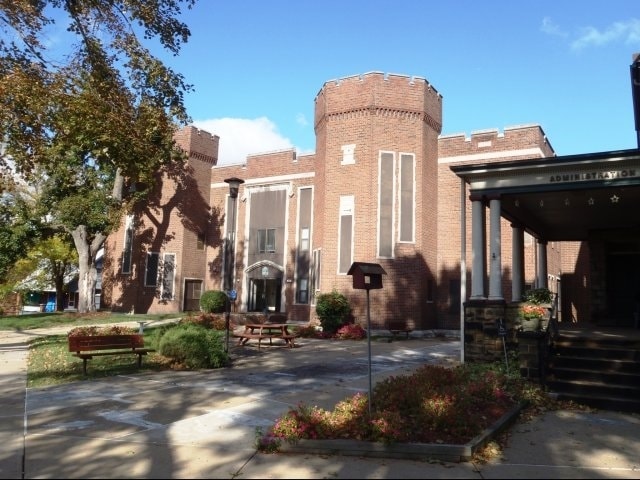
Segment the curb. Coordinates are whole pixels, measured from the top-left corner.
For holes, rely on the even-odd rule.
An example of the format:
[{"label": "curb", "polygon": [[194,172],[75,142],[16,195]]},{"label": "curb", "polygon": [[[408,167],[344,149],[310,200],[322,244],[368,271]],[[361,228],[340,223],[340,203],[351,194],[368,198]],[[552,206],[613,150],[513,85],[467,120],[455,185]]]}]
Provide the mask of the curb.
[{"label": "curb", "polygon": [[372,442],[342,439],[318,440],[301,439],[293,443],[282,441],[277,453],[304,453],[322,455],[335,455],[399,459],[424,461],[432,459],[457,463],[471,461],[475,453],[508,427],[513,424],[526,404],[521,403],[506,413],[493,425],[466,444],[460,445],[442,444],[400,443],[385,444],[378,442]]}]

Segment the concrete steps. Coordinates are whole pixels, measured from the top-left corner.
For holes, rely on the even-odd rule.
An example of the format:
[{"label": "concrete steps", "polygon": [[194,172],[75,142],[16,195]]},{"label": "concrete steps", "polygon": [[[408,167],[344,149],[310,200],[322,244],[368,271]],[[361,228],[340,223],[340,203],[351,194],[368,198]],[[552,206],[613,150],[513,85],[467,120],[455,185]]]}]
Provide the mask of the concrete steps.
[{"label": "concrete steps", "polygon": [[553,344],[548,361],[546,384],[550,393],[560,399],[569,400],[599,409],[628,412],[640,412],[640,341],[636,338],[622,335],[579,335],[561,332]]}]

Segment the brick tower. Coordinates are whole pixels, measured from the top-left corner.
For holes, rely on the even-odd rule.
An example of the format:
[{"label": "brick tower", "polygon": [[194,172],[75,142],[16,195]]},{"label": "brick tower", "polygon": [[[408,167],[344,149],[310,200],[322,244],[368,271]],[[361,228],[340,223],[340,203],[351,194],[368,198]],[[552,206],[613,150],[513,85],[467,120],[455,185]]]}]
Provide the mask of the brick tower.
[{"label": "brick tower", "polygon": [[352,292],[350,299],[357,319],[366,318],[366,306],[362,291],[355,291],[351,289],[352,278],[346,274],[353,261],[379,263],[384,269],[383,288],[371,296],[371,311],[377,326],[395,318],[405,318],[410,326],[417,329],[433,328],[435,320],[434,299],[435,293],[437,257],[438,141],[442,120],[442,96],[423,78],[374,72],[324,83],[315,100],[316,165],[316,189],[313,211],[325,213],[316,219],[313,244],[322,246],[320,288],[324,293],[333,289]]}]

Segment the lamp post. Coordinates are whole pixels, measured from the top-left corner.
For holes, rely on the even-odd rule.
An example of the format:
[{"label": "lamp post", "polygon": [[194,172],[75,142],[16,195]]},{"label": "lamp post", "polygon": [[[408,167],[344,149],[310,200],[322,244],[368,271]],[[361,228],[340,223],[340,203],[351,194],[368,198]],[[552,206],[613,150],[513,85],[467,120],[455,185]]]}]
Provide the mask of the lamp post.
[{"label": "lamp post", "polygon": [[228,353],[231,300],[232,290],[235,294],[234,282],[235,260],[235,250],[236,206],[239,188],[244,181],[236,177],[232,177],[224,180],[229,186],[229,197],[231,198],[230,213],[230,221],[227,228],[226,259],[229,259],[226,263],[224,285],[224,289],[227,296],[226,302],[225,325],[225,353]]}]

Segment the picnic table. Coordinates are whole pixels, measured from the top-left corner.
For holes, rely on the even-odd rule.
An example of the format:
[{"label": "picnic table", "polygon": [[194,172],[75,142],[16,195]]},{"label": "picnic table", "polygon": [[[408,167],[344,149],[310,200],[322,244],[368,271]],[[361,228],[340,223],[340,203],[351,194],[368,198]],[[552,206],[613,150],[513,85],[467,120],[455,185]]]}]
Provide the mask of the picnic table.
[{"label": "picnic table", "polygon": [[283,323],[259,323],[257,324],[246,324],[243,332],[234,334],[234,337],[238,338],[238,345],[241,346],[246,345],[249,340],[254,339],[258,340],[258,348],[260,349],[262,340],[269,339],[269,344],[272,345],[272,339],[283,339],[288,347],[293,348],[295,335],[288,331],[289,324]]}]

